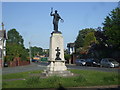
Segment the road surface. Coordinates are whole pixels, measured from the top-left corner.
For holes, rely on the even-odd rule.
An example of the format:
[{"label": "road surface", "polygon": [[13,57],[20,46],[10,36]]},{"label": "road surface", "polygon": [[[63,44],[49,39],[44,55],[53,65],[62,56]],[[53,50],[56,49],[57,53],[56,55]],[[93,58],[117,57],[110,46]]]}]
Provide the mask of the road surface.
[{"label": "road surface", "polygon": [[[2,74],[14,73],[23,72],[37,70],[45,70],[48,64],[46,63],[33,63],[30,65],[23,66],[11,67],[6,67],[2,69]],[[83,66],[69,65],[68,64],[66,65],[68,69],[73,69],[86,70],[93,70],[97,71],[110,72],[119,72],[120,70],[120,68],[107,68],[93,67]]]}]

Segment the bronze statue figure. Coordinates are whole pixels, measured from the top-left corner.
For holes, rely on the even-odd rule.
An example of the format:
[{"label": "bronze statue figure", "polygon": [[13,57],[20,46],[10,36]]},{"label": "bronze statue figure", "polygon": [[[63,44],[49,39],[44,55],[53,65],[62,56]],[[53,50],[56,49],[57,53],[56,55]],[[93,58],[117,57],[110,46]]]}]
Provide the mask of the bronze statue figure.
[{"label": "bronze statue figure", "polygon": [[51,8],[51,12],[50,15],[53,16],[53,20],[54,30],[55,32],[59,32],[58,29],[58,24],[60,18],[63,23],[63,20],[57,12],[57,11],[56,9],[54,14],[53,12],[53,8]]}]

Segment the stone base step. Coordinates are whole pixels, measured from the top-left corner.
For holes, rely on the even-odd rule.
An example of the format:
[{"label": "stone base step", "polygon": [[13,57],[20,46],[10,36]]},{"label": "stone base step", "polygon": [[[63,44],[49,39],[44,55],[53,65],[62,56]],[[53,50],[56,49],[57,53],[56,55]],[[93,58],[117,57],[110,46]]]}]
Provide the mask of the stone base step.
[{"label": "stone base step", "polygon": [[65,70],[67,71],[44,71],[42,74],[42,76],[73,76],[74,74],[69,71]]}]

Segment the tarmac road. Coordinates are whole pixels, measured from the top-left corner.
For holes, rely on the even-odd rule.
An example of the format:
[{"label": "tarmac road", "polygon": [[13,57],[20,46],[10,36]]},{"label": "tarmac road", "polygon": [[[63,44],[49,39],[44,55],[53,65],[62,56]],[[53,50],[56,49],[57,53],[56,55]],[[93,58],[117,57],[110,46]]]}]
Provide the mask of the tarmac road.
[{"label": "tarmac road", "polygon": [[32,64],[24,66],[10,67],[6,67],[2,69],[2,74],[14,73],[23,72],[37,70],[43,70],[47,67],[43,65],[42,66],[35,63],[32,63]]},{"label": "tarmac road", "polygon": [[[33,63],[29,65],[24,66],[10,67],[6,67],[2,69],[2,74],[15,73],[19,72],[23,72],[37,70],[45,70],[47,65],[48,65],[48,63],[42,62],[43,63],[39,62],[41,63]],[[70,69],[74,69],[87,70],[103,71],[104,72],[120,72],[120,68],[108,68],[94,67],[82,66],[70,65],[66,64],[67,68]]]},{"label": "tarmac road", "polygon": [[87,70],[93,70],[97,71],[110,72],[120,72],[120,68],[106,68],[104,67],[100,68],[102,67],[97,67],[85,66],[80,66],[72,65],[74,66],[69,65],[65,65],[69,68],[67,69],[74,69]]}]

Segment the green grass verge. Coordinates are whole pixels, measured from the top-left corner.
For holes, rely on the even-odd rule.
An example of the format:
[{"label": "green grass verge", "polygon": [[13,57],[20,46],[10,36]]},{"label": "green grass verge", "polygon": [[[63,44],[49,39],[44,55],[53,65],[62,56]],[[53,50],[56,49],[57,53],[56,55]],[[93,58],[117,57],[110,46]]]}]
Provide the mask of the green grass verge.
[{"label": "green grass verge", "polygon": [[3,80],[9,79],[13,79],[24,78],[28,77],[30,74],[41,73],[43,71],[37,70],[35,71],[30,71],[17,73],[8,74],[2,75]]},{"label": "green grass verge", "polygon": [[37,76],[30,76],[30,74],[40,73],[43,71],[40,71],[36,70],[38,71],[34,71],[18,73],[3,75],[3,80],[11,79],[24,78],[25,80],[8,81],[3,81],[3,88],[57,88],[61,86],[64,87],[73,87],[88,86],[92,86],[109,85],[116,85],[120,84],[120,83],[117,82],[120,82],[120,74],[113,72],[105,72],[85,70],[69,70],[72,72],[78,74],[78,76],[70,77],[65,77],[53,76],[46,78],[41,78]]}]

